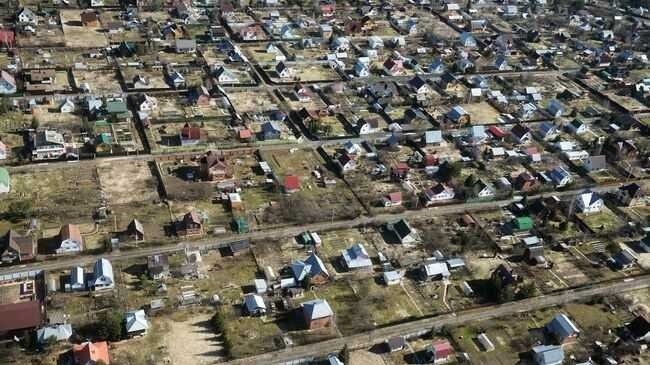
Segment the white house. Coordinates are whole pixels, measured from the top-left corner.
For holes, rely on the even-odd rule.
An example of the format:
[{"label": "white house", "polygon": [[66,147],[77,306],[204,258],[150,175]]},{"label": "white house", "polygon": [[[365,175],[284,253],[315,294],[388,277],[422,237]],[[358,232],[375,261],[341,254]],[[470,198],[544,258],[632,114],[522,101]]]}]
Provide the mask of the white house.
[{"label": "white house", "polygon": [[157,108],[158,106],[158,102],[157,98],[150,96],[146,94],[143,94],[139,97],[138,104],[139,111],[151,111]]},{"label": "white house", "polygon": [[579,211],[585,213],[596,213],[601,211],[603,207],[604,203],[602,199],[598,194],[594,192],[589,191],[579,195],[576,200],[576,206]]},{"label": "white house", "polygon": [[342,258],[347,269],[350,270],[368,269],[372,268],[372,262],[365,248],[362,244],[358,243],[345,250],[341,250]]},{"label": "white house", "polygon": [[428,206],[436,203],[453,199],[455,195],[453,188],[448,187],[441,183],[440,183],[435,186],[425,190],[424,195],[425,204]]},{"label": "white house", "polygon": [[94,277],[91,284],[92,288],[96,291],[107,290],[114,288],[114,282],[113,269],[111,264],[109,260],[103,258],[96,261],[94,268]]},{"label": "white house", "polygon": [[215,75],[219,83],[234,83],[238,82],[238,79],[236,75],[231,71],[222,66],[221,66],[215,71]]},{"label": "white house", "polygon": [[124,320],[125,320],[125,326],[127,334],[130,337],[142,335],[146,334],[149,326],[144,310],[140,309],[140,310],[126,312]]},{"label": "white house", "polygon": [[65,224],[61,229],[59,235],[59,246],[56,250],[57,255],[58,254],[74,253],[82,251],[83,240],[78,226],[71,224]]},{"label": "white house", "polygon": [[37,25],[38,23],[38,18],[36,14],[34,12],[27,8],[23,8],[17,15],[17,19],[19,23],[26,24]]},{"label": "white house", "polygon": [[369,75],[369,69],[367,65],[358,61],[357,61],[353,67],[353,71],[356,77],[368,77]]},{"label": "white house", "polygon": [[445,262],[438,262],[430,259],[422,265],[421,270],[421,275],[424,280],[431,280],[447,278],[451,275]]},{"label": "white house", "polygon": [[56,341],[65,341],[69,339],[72,335],[72,328],[70,324],[55,324],[40,328],[37,331],[37,342],[40,344],[45,344],[53,338]]},{"label": "white house", "polygon": [[294,71],[290,68],[283,62],[279,62],[276,66],[275,69],[279,77],[282,79],[292,78],[294,73]]},{"label": "white house", "polygon": [[410,225],[406,220],[402,219],[398,221],[393,223],[386,224],[387,230],[393,232],[399,241],[403,244],[411,244],[415,243],[419,241],[419,237],[417,233]]},{"label": "white house", "polygon": [[573,119],[567,126],[568,130],[572,133],[578,135],[586,133],[588,131],[588,127],[585,123],[578,119]]},{"label": "white house", "polygon": [[59,111],[62,113],[73,113],[75,110],[75,103],[69,99],[67,97],[64,102],[59,106]]},{"label": "white house", "polygon": [[72,269],[70,273],[69,287],[71,291],[78,291],[85,290],[86,286],[85,279],[85,275],[83,267],[77,266]]}]

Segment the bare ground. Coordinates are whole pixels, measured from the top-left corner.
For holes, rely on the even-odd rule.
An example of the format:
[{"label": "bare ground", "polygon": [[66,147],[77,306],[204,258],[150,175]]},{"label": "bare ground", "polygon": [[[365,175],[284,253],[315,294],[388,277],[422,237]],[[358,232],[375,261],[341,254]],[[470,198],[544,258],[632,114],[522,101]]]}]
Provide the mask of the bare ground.
[{"label": "bare ground", "polygon": [[210,324],[211,314],[194,313],[188,321],[181,322],[169,321],[169,330],[166,337],[167,348],[172,364],[212,364],[221,360],[222,346]]}]

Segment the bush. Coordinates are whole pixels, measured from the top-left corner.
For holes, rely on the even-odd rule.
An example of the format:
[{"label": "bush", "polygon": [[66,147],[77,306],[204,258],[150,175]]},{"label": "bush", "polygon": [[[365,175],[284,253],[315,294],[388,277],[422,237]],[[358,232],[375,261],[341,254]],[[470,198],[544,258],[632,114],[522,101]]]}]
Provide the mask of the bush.
[{"label": "bush", "polygon": [[99,337],[110,341],[119,341],[124,336],[123,315],[119,312],[115,310],[110,310],[105,312],[98,316],[98,320],[96,332]]}]

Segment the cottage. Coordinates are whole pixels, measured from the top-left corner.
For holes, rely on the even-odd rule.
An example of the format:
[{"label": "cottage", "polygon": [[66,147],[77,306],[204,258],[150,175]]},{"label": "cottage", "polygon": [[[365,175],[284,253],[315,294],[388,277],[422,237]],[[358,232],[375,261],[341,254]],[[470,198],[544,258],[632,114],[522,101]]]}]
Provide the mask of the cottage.
[{"label": "cottage", "polygon": [[525,171],[518,175],[515,181],[514,187],[518,190],[524,192],[528,192],[533,190],[537,188],[539,184],[537,178],[529,173],[530,172]]},{"label": "cottage", "polygon": [[130,311],[126,312],[124,318],[126,333],[128,337],[134,337],[138,336],[145,335],[149,327],[144,310],[140,309],[141,310]]},{"label": "cottage", "polygon": [[169,270],[169,263],[168,256],[163,254],[155,254],[157,255],[147,256],[147,272],[150,278],[156,280],[160,280],[168,277],[170,273]]},{"label": "cottage", "polygon": [[345,250],[342,250],[342,259],[345,266],[349,271],[363,269],[372,269],[372,262],[365,248],[362,244],[358,243]]},{"label": "cottage", "polygon": [[88,341],[80,344],[73,344],[72,351],[74,360],[74,364],[87,365],[101,363],[108,365],[110,364],[110,360],[108,348],[108,344],[106,341],[96,342],[92,342]]},{"label": "cottage", "polygon": [[22,236],[13,230],[9,230],[0,243],[0,263],[5,264],[11,264],[28,262],[35,258],[36,246],[31,236]]},{"label": "cottage", "polygon": [[436,340],[426,348],[426,352],[428,360],[436,364],[445,362],[451,359],[455,351],[452,345],[446,340]]},{"label": "cottage", "polygon": [[564,113],[566,109],[565,107],[560,101],[556,99],[552,99],[549,103],[546,109],[546,110],[553,118],[557,118],[561,117]]},{"label": "cottage", "polygon": [[22,8],[17,14],[16,18],[19,23],[24,24],[37,25],[38,23],[38,17],[33,11],[28,8]]},{"label": "cottage", "polygon": [[223,154],[216,151],[209,151],[201,157],[199,162],[200,164],[199,168],[202,179],[209,181],[215,181],[217,182],[226,180],[232,178],[232,169],[229,162]]},{"label": "cottage", "polygon": [[477,337],[477,339],[482,346],[485,352],[489,352],[495,350],[495,347],[493,343],[485,333],[480,333]]},{"label": "cottage", "polygon": [[426,260],[422,265],[420,269],[420,276],[422,280],[432,280],[445,279],[449,277],[450,273],[447,264],[444,262],[436,261],[432,258]]},{"label": "cottage", "polygon": [[186,123],[181,129],[179,135],[180,142],[182,146],[189,146],[198,144],[201,140],[201,128],[190,124]]},{"label": "cottage", "polygon": [[567,172],[563,167],[559,166],[549,170],[548,175],[551,181],[558,187],[562,187],[572,182],[572,178],[569,172]]},{"label": "cottage", "polygon": [[0,94],[13,94],[17,92],[17,87],[16,82],[14,76],[3,70],[0,73]]},{"label": "cottage", "polygon": [[142,224],[139,220],[135,219],[133,219],[129,224],[127,227],[127,234],[129,238],[135,241],[144,241],[145,238],[144,233],[144,228]]},{"label": "cottage", "polygon": [[321,285],[327,282],[330,276],[322,260],[317,255],[312,253],[305,261],[298,260],[292,263],[290,267],[292,273],[297,282],[302,282],[305,278],[309,277],[310,283],[313,285]]},{"label": "cottage", "polygon": [[384,62],[383,67],[384,73],[389,76],[397,76],[401,75],[404,71],[403,61],[401,59],[397,59],[389,58]]},{"label": "cottage", "polygon": [[604,203],[600,196],[594,192],[588,191],[579,195],[576,200],[576,207],[580,212],[585,213],[595,213],[599,212],[603,209]]},{"label": "cottage", "polygon": [[419,237],[417,233],[404,218],[400,220],[386,225],[386,229],[394,234],[400,243],[405,244],[413,244],[419,241]]},{"label": "cottage", "polygon": [[453,188],[447,186],[441,183],[439,183],[432,187],[425,190],[423,194],[423,198],[427,206],[429,206],[439,202],[446,201],[454,199],[455,195]]},{"label": "cottage", "polygon": [[289,175],[284,178],[283,188],[285,192],[289,194],[292,193],[296,192],[301,189],[300,188],[300,181],[299,176],[295,175]]},{"label": "cottage", "polygon": [[247,314],[251,316],[258,316],[265,315],[267,311],[267,307],[262,297],[258,295],[254,294],[247,294],[244,298],[244,309]]},{"label": "cottage", "polygon": [[113,269],[111,264],[109,260],[103,258],[96,261],[94,268],[94,277],[90,285],[94,291],[108,290],[114,288],[114,282]]},{"label": "cottage", "polygon": [[80,18],[81,22],[84,27],[98,27],[99,25],[99,18],[96,12],[92,11],[87,11],[80,14]]},{"label": "cottage", "polygon": [[402,203],[402,193],[398,191],[397,192],[393,192],[388,194],[383,197],[382,198],[382,203],[384,207],[391,207],[400,206]]},{"label": "cottage", "polygon": [[411,89],[418,95],[427,95],[431,93],[432,91],[431,87],[427,84],[425,80],[418,76],[415,76],[415,77],[409,80],[408,84]]},{"label": "cottage", "polygon": [[278,76],[282,79],[287,79],[292,78],[294,74],[294,70],[290,68],[283,62],[279,62],[276,66],[275,69]]},{"label": "cottage", "polygon": [[194,236],[203,234],[203,230],[202,219],[196,211],[191,211],[186,213],[181,220],[176,222],[176,233],[180,236]]},{"label": "cottage", "polygon": [[192,53],[196,51],[196,41],[193,39],[176,39],[174,44],[174,48],[177,54],[178,53]]},{"label": "cottage", "polygon": [[81,291],[86,289],[86,284],[85,275],[83,267],[78,266],[71,269],[69,278],[69,282],[66,286],[66,291]]},{"label": "cottage", "polygon": [[276,140],[281,138],[282,133],[282,129],[279,123],[275,121],[269,121],[262,124],[261,129],[261,140]]},{"label": "cottage", "polygon": [[574,119],[567,125],[567,129],[572,133],[578,135],[586,133],[588,131],[588,127],[582,120],[578,119]]},{"label": "cottage", "polygon": [[529,142],[532,138],[532,136],[531,132],[529,128],[521,124],[516,124],[511,130],[511,135],[516,142],[520,144],[524,144]]},{"label": "cottage", "polygon": [[60,254],[75,253],[82,251],[83,241],[80,231],[78,226],[73,224],[65,224],[61,229],[59,235],[59,243],[56,249],[56,254]]},{"label": "cottage", "polygon": [[328,327],[333,323],[333,318],[334,314],[327,300],[323,299],[317,299],[302,303],[302,309],[303,317],[305,321],[307,329],[318,329]]},{"label": "cottage", "polygon": [[431,131],[426,131],[424,137],[424,141],[426,145],[438,145],[442,143],[443,142],[442,131],[438,130],[435,130]]},{"label": "cottage", "polygon": [[404,338],[405,337],[399,336],[395,337],[392,337],[385,341],[385,345],[388,351],[391,352],[397,352],[403,350],[406,345],[406,342]]},{"label": "cottage", "polygon": [[383,281],[387,286],[396,285],[397,285],[401,283],[402,276],[398,271],[394,270],[389,270],[391,271],[386,271],[382,273],[382,277]]},{"label": "cottage", "polygon": [[451,121],[455,123],[462,124],[466,124],[470,123],[470,114],[463,109],[460,105],[455,105],[447,114],[447,118]]},{"label": "cottage", "polygon": [[539,129],[539,133],[541,137],[545,140],[550,140],[554,139],[559,135],[559,131],[557,127],[552,123],[547,121],[540,123]]},{"label": "cottage", "polygon": [[31,155],[33,160],[58,159],[65,155],[66,149],[65,151],[64,139],[62,134],[58,132],[50,130],[43,131],[38,131],[34,137],[32,142]]},{"label": "cottage", "polygon": [[472,34],[468,32],[464,32],[460,34],[459,38],[459,42],[462,47],[469,48],[476,48],[478,44],[476,40]]},{"label": "cottage", "polygon": [[580,331],[574,323],[570,320],[566,314],[560,313],[555,316],[545,327],[545,331],[550,335],[560,344],[564,344],[575,341],[579,335]]}]

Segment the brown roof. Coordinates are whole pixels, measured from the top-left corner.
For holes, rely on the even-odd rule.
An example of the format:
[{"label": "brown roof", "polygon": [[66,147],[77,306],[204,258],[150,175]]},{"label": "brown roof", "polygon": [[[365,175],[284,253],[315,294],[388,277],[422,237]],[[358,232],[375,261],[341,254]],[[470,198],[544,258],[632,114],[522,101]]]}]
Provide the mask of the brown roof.
[{"label": "brown roof", "polygon": [[78,242],[82,242],[82,237],[78,226],[73,224],[66,224],[61,228],[60,235],[60,240],[65,240],[70,239],[74,240]]},{"label": "brown roof", "polygon": [[187,122],[181,130],[181,138],[185,140],[199,140],[200,138],[201,129],[199,127],[189,126],[191,125]]},{"label": "brown roof", "polygon": [[75,359],[77,363],[82,364],[95,363],[101,360],[103,363],[108,365],[110,361],[108,349],[108,345],[106,341],[92,343],[88,342],[77,345],[73,345],[73,354]]},{"label": "brown roof", "polygon": [[81,13],[80,17],[83,24],[85,24],[98,21],[98,17],[96,13],[91,11],[92,12],[85,12]]},{"label": "brown roof", "polygon": [[5,242],[4,240],[3,246],[0,246],[0,252],[4,252],[4,249],[10,248],[17,252],[18,252],[20,261],[33,259],[34,253],[34,246],[32,238],[19,235],[18,233],[13,230],[10,230],[5,237]]},{"label": "brown roof", "polygon": [[217,167],[224,170],[227,168],[225,157],[221,154],[215,151],[209,151],[204,155],[203,155],[201,159],[201,163],[205,163],[208,169],[213,167]]},{"label": "brown roof", "polygon": [[23,302],[0,305],[0,319],[0,333],[16,330],[28,329],[37,327],[40,325],[42,317],[40,301],[29,301]]},{"label": "brown roof", "polygon": [[187,213],[186,213],[183,218],[183,222],[187,224],[193,223],[194,224],[199,224],[199,225],[203,222],[196,211],[192,211]]}]

